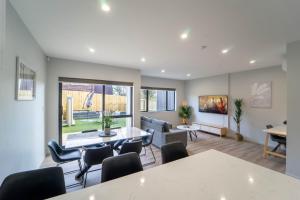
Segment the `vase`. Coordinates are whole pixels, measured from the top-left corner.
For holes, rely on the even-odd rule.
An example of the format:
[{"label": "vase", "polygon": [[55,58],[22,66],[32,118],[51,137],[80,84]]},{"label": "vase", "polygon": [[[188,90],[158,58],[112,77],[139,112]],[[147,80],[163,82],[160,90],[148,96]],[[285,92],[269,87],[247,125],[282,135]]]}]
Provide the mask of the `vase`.
[{"label": "vase", "polygon": [[110,135],[111,128],[104,128],[104,131],[105,135]]},{"label": "vase", "polygon": [[240,133],[236,133],[235,135],[235,139],[238,141],[243,141],[243,137]]}]

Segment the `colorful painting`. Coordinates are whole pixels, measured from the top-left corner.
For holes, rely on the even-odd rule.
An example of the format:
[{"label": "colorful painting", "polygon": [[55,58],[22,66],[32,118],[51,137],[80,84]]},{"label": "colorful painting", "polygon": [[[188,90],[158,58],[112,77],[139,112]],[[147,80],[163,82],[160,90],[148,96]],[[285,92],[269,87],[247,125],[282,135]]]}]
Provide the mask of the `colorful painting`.
[{"label": "colorful painting", "polygon": [[35,97],[36,77],[36,73],[28,67],[21,61],[19,57],[17,57],[16,77],[16,89],[15,93],[16,97],[16,100],[33,100]]},{"label": "colorful painting", "polygon": [[272,106],[272,83],[270,82],[256,82],[252,84],[251,89],[251,93],[250,106],[254,108],[271,108]]},{"label": "colorful painting", "polygon": [[221,114],[227,114],[228,112],[228,97],[224,95],[218,95],[220,96],[214,95],[210,96],[200,96],[199,99],[199,112],[203,112]]}]

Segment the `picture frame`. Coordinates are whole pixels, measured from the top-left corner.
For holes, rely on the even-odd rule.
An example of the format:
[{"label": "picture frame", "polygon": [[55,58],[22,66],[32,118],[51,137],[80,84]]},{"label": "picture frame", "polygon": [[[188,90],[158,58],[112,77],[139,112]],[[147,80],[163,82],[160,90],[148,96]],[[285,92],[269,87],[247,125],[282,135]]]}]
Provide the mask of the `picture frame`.
[{"label": "picture frame", "polygon": [[272,108],[272,81],[264,81],[260,82],[254,82],[251,86],[251,91],[250,106],[253,108]]},{"label": "picture frame", "polygon": [[31,101],[35,99],[36,95],[36,72],[34,71],[30,68],[18,57],[16,59],[16,72],[15,99],[18,101]]}]

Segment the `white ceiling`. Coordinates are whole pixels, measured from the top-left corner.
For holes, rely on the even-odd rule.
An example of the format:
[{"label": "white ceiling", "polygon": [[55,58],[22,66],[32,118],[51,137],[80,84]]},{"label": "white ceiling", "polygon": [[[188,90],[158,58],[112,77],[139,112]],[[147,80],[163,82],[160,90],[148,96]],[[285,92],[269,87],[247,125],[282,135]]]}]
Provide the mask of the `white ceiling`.
[{"label": "white ceiling", "polygon": [[[100,63],[140,69],[143,75],[180,79],[187,79],[186,74],[191,73],[191,78],[202,77],[281,64],[285,51],[285,44],[289,42],[300,40],[300,0],[294,0],[107,0],[111,8],[109,13],[103,12],[100,7],[100,0],[11,0],[13,5],[44,51],[48,56]],[[185,29],[190,29],[190,37],[183,42],[179,36]],[[227,55],[221,55],[221,50],[225,48],[232,48]],[[248,64],[251,59],[256,59],[257,63],[253,65]],[[94,48],[96,52],[93,54],[89,52],[88,47]],[[142,55],[147,59],[146,64],[140,61]],[[204,45],[209,47],[204,50],[200,47]],[[161,69],[166,69],[165,73],[160,73]]]}]

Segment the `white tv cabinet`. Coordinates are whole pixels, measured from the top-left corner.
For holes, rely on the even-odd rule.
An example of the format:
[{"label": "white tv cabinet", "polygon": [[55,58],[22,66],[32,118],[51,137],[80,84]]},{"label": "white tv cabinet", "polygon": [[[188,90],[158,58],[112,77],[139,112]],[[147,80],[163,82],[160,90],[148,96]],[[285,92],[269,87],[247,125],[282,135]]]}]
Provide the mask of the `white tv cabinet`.
[{"label": "white tv cabinet", "polygon": [[227,128],[219,125],[207,123],[201,122],[196,122],[192,123],[199,126],[199,130],[201,131],[210,133],[218,135],[221,137],[225,137],[227,134]]}]

